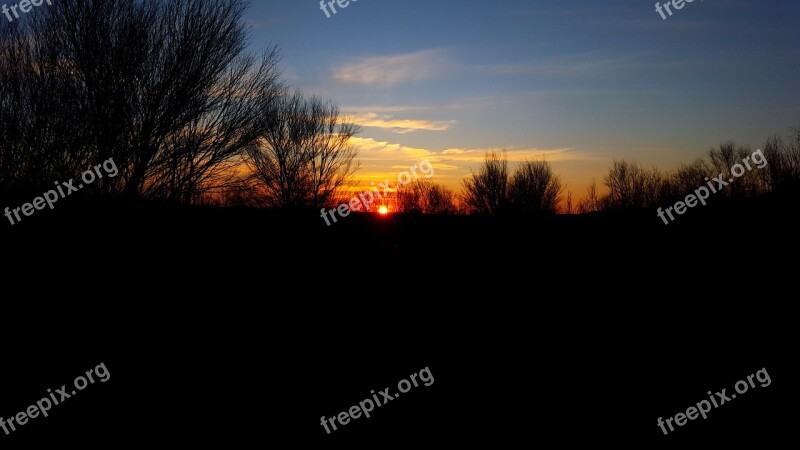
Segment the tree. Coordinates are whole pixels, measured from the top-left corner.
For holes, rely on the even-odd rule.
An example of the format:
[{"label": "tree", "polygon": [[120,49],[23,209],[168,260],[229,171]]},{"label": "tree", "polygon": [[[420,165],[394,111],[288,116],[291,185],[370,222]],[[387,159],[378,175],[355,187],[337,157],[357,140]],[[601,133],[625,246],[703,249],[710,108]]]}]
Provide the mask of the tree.
[{"label": "tree", "polygon": [[521,164],[511,179],[508,191],[510,204],[515,212],[526,214],[556,213],[559,205],[564,188],[558,176],[554,174],[550,165],[545,161],[526,161]]},{"label": "tree", "polygon": [[673,203],[678,200],[685,198],[686,195],[701,187],[706,185],[706,179],[711,175],[712,170],[704,159],[698,159],[689,164],[683,164],[677,168],[674,172],[669,173],[664,179],[662,192],[660,198],[664,203]]},{"label": "tree", "polygon": [[578,213],[583,214],[600,211],[603,209],[603,200],[598,196],[597,192],[596,181],[593,179],[592,183],[587,188],[587,196],[579,202]]},{"label": "tree", "polygon": [[352,164],[358,152],[349,143],[350,139],[360,132],[360,127],[349,122],[341,116],[336,106],[316,98],[306,98],[300,93],[281,97],[276,103],[275,108],[265,119],[264,130],[257,144],[249,147],[247,164],[265,191],[268,205],[284,208],[294,208],[327,206],[359,166]]},{"label": "tree", "polygon": [[573,197],[572,192],[573,191],[569,190],[566,197],[564,209],[564,213],[568,215],[572,215],[575,214],[576,209],[574,205]]},{"label": "tree", "polygon": [[761,179],[763,184],[773,191],[778,191],[793,187],[796,188],[800,185],[800,131],[796,131],[796,135],[789,144],[781,136],[770,137],[764,146],[763,153],[768,164],[768,169],[760,171]]},{"label": "tree", "polygon": [[486,153],[484,163],[477,173],[473,172],[472,177],[464,180],[464,200],[468,208],[472,211],[479,214],[496,214],[503,211],[507,208],[507,197],[508,175],[507,159],[505,152],[501,155],[492,151]]},{"label": "tree", "polygon": [[0,145],[0,184],[33,185],[71,177],[90,166],[112,158],[120,170],[120,177],[102,179],[86,189],[190,203],[203,193],[230,182],[243,152],[260,134],[259,126],[281,90],[276,72],[277,52],[273,49],[267,51],[259,64],[244,52],[247,45],[242,17],[247,2],[239,0],[191,0],[166,2],[157,0],[64,0],[30,12],[30,19],[0,28],[0,128],[8,138]]},{"label": "tree", "polygon": [[233,64],[218,84],[207,105],[207,112],[187,125],[180,134],[168,136],[163,146],[163,151],[158,153],[146,175],[145,193],[152,197],[183,203],[194,203],[206,194],[230,190],[240,191],[243,185],[248,185],[240,175],[244,164],[243,154],[256,143],[263,131],[263,117],[271,113],[281,94],[276,68],[277,54],[274,49],[263,55],[258,65],[253,57],[247,56]]},{"label": "tree", "polygon": [[614,160],[608,174],[604,179],[604,183],[609,189],[607,200],[607,206],[613,209],[645,208],[658,205],[661,201],[660,195],[664,189],[665,177],[656,169],[645,169],[637,162],[620,161]]},{"label": "tree", "polygon": [[[723,142],[717,149],[711,148],[708,154],[712,171],[711,177],[715,177],[722,174],[725,181],[735,177],[730,170],[733,166],[740,163],[752,153],[751,149],[746,146],[738,146],[732,141]],[[747,170],[742,177],[738,178],[721,192],[722,196],[729,197],[739,197],[747,193],[753,194],[757,189],[758,181],[757,174]]]},{"label": "tree", "polygon": [[397,193],[397,199],[398,209],[403,212],[407,212],[429,214],[453,214],[456,212],[455,195],[452,190],[425,179],[420,179],[408,184],[400,188]]}]

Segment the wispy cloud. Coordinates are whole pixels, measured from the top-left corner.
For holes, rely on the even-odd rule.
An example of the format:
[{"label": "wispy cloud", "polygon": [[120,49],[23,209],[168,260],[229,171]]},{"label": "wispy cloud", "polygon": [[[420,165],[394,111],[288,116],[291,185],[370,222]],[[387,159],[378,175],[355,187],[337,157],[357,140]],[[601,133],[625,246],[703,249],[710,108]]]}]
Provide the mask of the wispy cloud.
[{"label": "wispy cloud", "polygon": [[[362,137],[351,138],[351,143],[359,152],[358,159],[363,167],[355,177],[367,181],[382,180],[386,177],[396,177],[398,173],[425,160],[430,161],[436,172],[435,181],[454,187],[460,186],[461,180],[471,174],[471,170],[477,170],[483,161],[486,151],[497,150],[497,148],[453,148],[437,151]],[[569,148],[544,148],[527,147],[523,148],[507,148],[506,153],[509,162],[512,166],[523,161],[544,159],[553,163],[596,160],[602,158]]]},{"label": "wispy cloud", "polygon": [[[595,159],[595,156],[589,155],[571,148],[555,148],[551,149],[534,147],[516,148],[512,148],[504,149],[509,163],[517,163],[530,160],[545,160],[549,162],[554,162],[573,161]],[[448,161],[462,163],[468,163],[471,165],[480,165],[484,160],[485,154],[490,151],[502,151],[496,148],[450,148],[439,153],[441,158]]]},{"label": "wispy cloud", "polygon": [[446,56],[441,50],[427,50],[418,52],[395,55],[367,57],[346,63],[334,69],[334,79],[339,82],[353,84],[372,85],[386,87],[394,86],[411,82],[426,80],[443,71],[448,62]]},{"label": "wispy cloud", "polygon": [[388,167],[402,161],[413,162],[418,162],[424,159],[429,159],[436,154],[427,149],[411,147],[396,143],[392,143],[384,141],[379,141],[372,138],[354,137],[349,141],[359,152],[358,159],[362,161],[362,165],[368,172],[371,165],[377,162],[381,162],[386,163]]},{"label": "wispy cloud", "polygon": [[384,129],[389,129],[396,133],[401,134],[424,130],[425,131],[443,131],[448,129],[456,121],[433,121],[423,120],[395,119],[390,115],[379,115],[375,113],[366,113],[353,116],[353,122],[366,127],[372,127]]}]

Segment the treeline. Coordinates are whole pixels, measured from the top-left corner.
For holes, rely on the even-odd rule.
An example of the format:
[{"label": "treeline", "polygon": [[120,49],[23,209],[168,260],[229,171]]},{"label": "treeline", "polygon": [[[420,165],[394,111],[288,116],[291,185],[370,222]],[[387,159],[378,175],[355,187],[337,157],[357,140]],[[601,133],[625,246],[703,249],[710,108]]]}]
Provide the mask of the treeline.
[{"label": "treeline", "polygon": [[[525,214],[588,213],[607,210],[642,209],[674,204],[715,178],[725,180],[736,179],[714,196],[731,199],[752,197],[769,192],[800,190],[800,129],[789,141],[779,136],[769,138],[756,156],[750,147],[728,142],[710,150],[706,158],[701,158],[670,171],[663,171],[657,168],[647,168],[635,161],[615,160],[603,180],[603,194],[594,181],[588,188],[585,196],[575,204],[569,191],[564,196],[565,187],[546,161],[523,162],[513,175],[509,175],[506,156],[493,152],[488,153],[481,168],[464,182],[462,211],[481,214]],[[732,167],[742,163],[746,158],[750,168],[739,174],[732,173]]]},{"label": "treeline", "polygon": [[551,214],[560,211],[560,204],[566,187],[554,173],[550,165],[545,161],[529,161],[521,163],[512,174],[509,170],[506,153],[491,152],[486,154],[485,161],[481,167],[463,182],[462,191],[458,193],[429,179],[416,180],[382,197],[382,202],[388,205],[392,211],[410,213],[433,214],[477,214],[484,215],[507,214],[519,214],[532,215]]},{"label": "treeline", "polygon": [[[602,180],[608,192],[600,197],[594,182],[588,189],[586,197],[577,205],[576,212],[583,213],[605,210],[644,208],[653,208],[674,203],[700,187],[705,186],[713,179],[734,180],[714,197],[731,199],[752,197],[769,192],[797,189],[800,182],[800,131],[789,142],[778,136],[769,138],[762,148],[755,150],[749,147],[728,142],[710,150],[706,158],[700,158],[691,163],[682,165],[671,171],[662,171],[656,168],[645,168],[640,163],[623,160],[613,162],[608,174]],[[732,168],[738,164],[742,165],[745,159],[750,159],[747,165],[751,167],[742,174],[732,173]],[[752,156],[757,150],[761,150],[758,155]],[[760,161],[753,162],[754,157]]]},{"label": "treeline", "polygon": [[270,48],[258,56],[246,53],[247,37],[243,15],[247,2],[238,0],[64,0],[32,11],[20,20],[0,26],[0,195],[11,196],[43,191],[103,161],[113,159],[120,170],[120,177],[106,178],[83,191],[89,195],[126,196],[186,204],[214,201],[282,207],[310,207],[328,203],[354,169],[355,152],[347,142],[359,129],[342,118],[336,106],[324,100],[290,92],[280,79],[277,48]]}]

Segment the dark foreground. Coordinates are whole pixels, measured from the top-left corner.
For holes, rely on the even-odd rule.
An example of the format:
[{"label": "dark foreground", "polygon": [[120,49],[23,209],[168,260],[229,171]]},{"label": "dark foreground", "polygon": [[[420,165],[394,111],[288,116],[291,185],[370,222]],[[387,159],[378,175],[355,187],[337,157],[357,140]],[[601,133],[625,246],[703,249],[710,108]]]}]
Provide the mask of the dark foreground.
[{"label": "dark foreground", "polygon": [[[317,214],[283,214],[267,211],[185,208],[136,203],[60,205],[55,212],[40,212],[13,227],[0,226],[4,263],[3,353],[0,416],[8,419],[65,385],[102,362],[109,370],[108,382],[97,382],[6,436],[0,428],[0,444],[12,448],[77,443],[92,449],[130,444],[219,445],[229,449],[255,444],[343,448],[448,447],[459,445],[614,444],[637,448],[678,448],[792,441],[797,418],[796,317],[789,309],[797,287],[797,196],[772,196],[741,203],[712,205],[692,211],[667,227],[650,211],[541,219],[407,216],[351,216],[328,228]],[[657,424],[726,388],[729,397],[736,383],[766,367],[772,384],[757,388],[664,436]],[[320,423],[373,396],[427,367],[435,380],[430,386],[420,386],[328,435]]]}]

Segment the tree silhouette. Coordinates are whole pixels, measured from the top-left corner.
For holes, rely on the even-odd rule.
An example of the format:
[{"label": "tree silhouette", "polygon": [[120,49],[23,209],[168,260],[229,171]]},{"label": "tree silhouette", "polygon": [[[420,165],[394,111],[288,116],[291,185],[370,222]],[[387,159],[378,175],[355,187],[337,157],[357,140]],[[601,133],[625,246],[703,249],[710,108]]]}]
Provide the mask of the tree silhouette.
[{"label": "tree silhouette", "polygon": [[[731,172],[731,167],[742,162],[746,158],[752,154],[752,149],[746,146],[738,146],[732,141],[728,141],[723,143],[717,148],[710,149],[708,155],[712,172],[708,176],[715,177],[722,174],[724,179],[735,178]],[[737,178],[735,183],[731,183],[721,194],[726,197],[740,197],[746,194],[751,195],[762,191],[761,186],[763,184],[759,178],[757,171],[746,171],[743,176]]]},{"label": "tree silhouette", "polygon": [[578,214],[583,214],[600,211],[603,209],[603,201],[598,194],[597,191],[596,181],[594,179],[591,184],[587,188],[587,196],[579,202],[578,209]]},{"label": "tree silhouette", "polygon": [[606,201],[606,206],[612,209],[645,208],[659,204],[664,185],[664,178],[657,169],[645,169],[637,162],[620,161],[614,160],[608,175],[603,179],[609,191]]},{"label": "tree silhouette", "polygon": [[357,153],[348,141],[360,131],[360,127],[349,122],[341,116],[336,106],[316,98],[305,98],[300,92],[279,99],[274,110],[267,116],[263,134],[257,143],[249,147],[247,163],[265,192],[268,205],[283,208],[313,207],[328,206],[346,180],[359,167],[352,163]]},{"label": "tree silhouette", "polygon": [[430,181],[432,180],[420,179],[399,188],[397,192],[397,206],[400,211],[405,212],[431,214],[452,214],[456,212],[455,195],[450,189]]},{"label": "tree silhouette", "polygon": [[512,177],[508,190],[510,203],[515,212],[526,214],[556,213],[559,205],[564,187],[559,178],[554,174],[550,165],[545,161],[526,161],[521,164]]},{"label": "tree silhouette", "polygon": [[0,126],[7,138],[0,145],[0,186],[22,186],[32,190],[72,176],[89,166],[113,158],[120,170],[120,177],[100,179],[92,188],[104,193],[119,193],[190,203],[202,193],[227,184],[242,153],[260,134],[260,129],[280,90],[275,66],[278,57],[274,49],[267,51],[259,63],[243,53],[247,44],[242,16],[247,2],[236,0],[196,0],[165,2],[154,0],[66,0],[30,12],[30,20],[18,21],[0,30],[0,93]]},{"label": "tree silhouette", "polygon": [[464,180],[464,200],[468,208],[473,212],[480,214],[496,214],[505,210],[507,206],[508,166],[505,152],[501,155],[496,152],[492,151],[485,154],[485,161],[477,173],[473,173],[471,178]]},{"label": "tree silhouette", "polygon": [[773,191],[780,191],[791,188],[797,188],[800,183],[800,130],[796,130],[794,135],[789,143],[779,136],[775,136],[768,139],[764,147],[764,154],[769,166],[769,170],[762,173],[762,182]]}]

